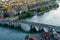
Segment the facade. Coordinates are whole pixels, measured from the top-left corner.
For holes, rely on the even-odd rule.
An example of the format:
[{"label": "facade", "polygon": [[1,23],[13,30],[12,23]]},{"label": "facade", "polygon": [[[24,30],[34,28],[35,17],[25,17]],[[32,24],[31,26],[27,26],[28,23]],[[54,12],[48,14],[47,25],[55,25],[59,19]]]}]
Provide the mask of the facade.
[{"label": "facade", "polygon": [[2,11],[0,11],[0,19],[3,19],[4,17],[4,15]]},{"label": "facade", "polygon": [[12,8],[8,8],[7,11],[10,16],[13,16],[15,14],[15,10]]},{"label": "facade", "polygon": [[2,13],[0,13],[0,19],[3,19],[4,18],[4,14]]},{"label": "facade", "polygon": [[22,6],[21,7],[22,11],[27,11],[28,9],[29,8],[25,5],[24,5]]},{"label": "facade", "polygon": [[10,12],[14,12],[14,9],[12,8],[8,8],[8,10],[6,11]]}]

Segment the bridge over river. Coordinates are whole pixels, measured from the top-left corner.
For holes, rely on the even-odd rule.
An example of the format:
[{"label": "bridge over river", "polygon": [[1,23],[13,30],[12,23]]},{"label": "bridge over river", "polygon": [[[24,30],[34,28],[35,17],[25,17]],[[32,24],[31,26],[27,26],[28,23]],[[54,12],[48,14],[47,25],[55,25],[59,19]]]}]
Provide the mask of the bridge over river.
[{"label": "bridge over river", "polygon": [[18,20],[13,21],[9,20],[0,20],[1,25],[2,24],[6,24],[6,22],[9,26],[13,24],[15,28],[16,27],[21,25],[23,29],[29,30],[31,28],[31,24],[32,26],[36,26],[38,29],[43,28],[48,28],[48,29],[52,28],[56,29],[56,31],[60,32],[59,28],[60,30],[60,26],[51,25],[39,23],[33,22],[24,21]]}]

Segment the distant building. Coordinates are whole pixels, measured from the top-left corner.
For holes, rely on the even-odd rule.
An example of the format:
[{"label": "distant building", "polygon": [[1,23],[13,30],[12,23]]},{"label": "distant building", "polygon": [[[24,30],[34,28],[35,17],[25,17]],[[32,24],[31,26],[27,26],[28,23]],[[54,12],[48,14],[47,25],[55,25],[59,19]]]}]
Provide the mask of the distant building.
[{"label": "distant building", "polygon": [[25,5],[24,5],[22,6],[21,7],[22,11],[27,11],[28,9],[29,8]]},{"label": "distant building", "polygon": [[3,19],[4,17],[4,15],[2,11],[0,11],[0,19]]},{"label": "distant building", "polygon": [[2,13],[0,13],[0,19],[3,19],[4,18],[4,14]]},{"label": "distant building", "polygon": [[8,8],[7,11],[10,16],[13,16],[15,14],[15,10],[12,8]]},{"label": "distant building", "polygon": [[14,5],[13,7],[16,12],[27,11],[28,9],[27,5]]}]

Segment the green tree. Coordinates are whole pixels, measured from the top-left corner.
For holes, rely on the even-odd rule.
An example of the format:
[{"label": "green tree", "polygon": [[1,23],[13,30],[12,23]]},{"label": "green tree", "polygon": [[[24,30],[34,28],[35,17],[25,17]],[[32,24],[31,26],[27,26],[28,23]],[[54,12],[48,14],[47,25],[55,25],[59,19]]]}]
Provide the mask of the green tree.
[{"label": "green tree", "polygon": [[45,7],[39,7],[38,9],[37,7],[37,12],[41,12],[45,10]]},{"label": "green tree", "polygon": [[34,13],[30,11],[28,11],[20,13],[23,15],[19,15],[19,19],[23,19],[27,18],[32,17]]},{"label": "green tree", "polygon": [[5,12],[4,15],[4,17],[8,17],[9,16],[7,12]]}]

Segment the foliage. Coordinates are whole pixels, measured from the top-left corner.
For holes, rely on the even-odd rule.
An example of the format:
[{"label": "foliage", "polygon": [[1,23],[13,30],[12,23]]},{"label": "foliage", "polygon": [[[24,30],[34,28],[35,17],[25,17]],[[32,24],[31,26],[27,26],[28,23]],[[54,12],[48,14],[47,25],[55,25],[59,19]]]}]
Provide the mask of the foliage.
[{"label": "foliage", "polygon": [[0,8],[8,8],[12,6],[10,5],[6,5],[2,6],[1,4]]},{"label": "foliage", "polygon": [[38,9],[37,7],[37,12],[41,12],[45,10],[47,8],[43,7],[39,7]]},{"label": "foliage", "polygon": [[22,12],[20,16],[19,14],[19,19],[23,19],[28,18],[33,16],[33,12],[29,11],[25,11],[27,12]]},{"label": "foliage", "polygon": [[12,6],[10,5],[7,5],[3,6],[3,8],[8,8]]},{"label": "foliage", "polygon": [[21,14],[18,12],[17,11],[16,16],[19,16]]},{"label": "foliage", "polygon": [[0,6],[0,8],[3,8],[3,6]]},{"label": "foliage", "polygon": [[58,3],[56,6],[59,7]]},{"label": "foliage", "polygon": [[50,10],[54,7],[55,8],[59,7],[59,5],[51,5],[49,6],[38,7],[37,9],[37,12],[41,12],[46,10]]},{"label": "foliage", "polygon": [[5,12],[4,15],[4,17],[8,17],[9,16],[7,12]]}]

